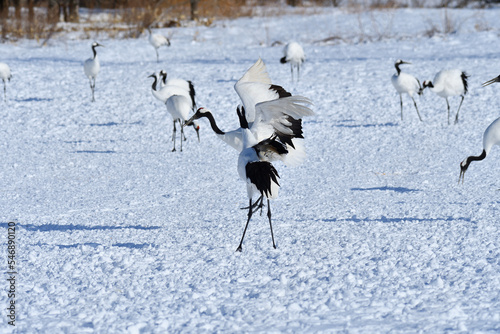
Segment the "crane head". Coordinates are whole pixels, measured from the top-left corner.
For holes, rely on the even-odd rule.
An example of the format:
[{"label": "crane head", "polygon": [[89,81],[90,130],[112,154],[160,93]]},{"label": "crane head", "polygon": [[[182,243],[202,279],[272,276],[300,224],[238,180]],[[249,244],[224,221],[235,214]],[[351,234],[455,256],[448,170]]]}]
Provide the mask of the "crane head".
[{"label": "crane head", "polygon": [[187,126],[191,125],[196,124],[195,129],[198,128],[199,131],[199,126],[196,121],[195,123],[194,121],[202,117],[204,117],[210,113],[209,111],[202,107],[199,107],[196,112],[191,118],[186,121],[185,121],[184,125]]},{"label": "crane head", "polygon": [[467,170],[469,166],[471,161],[470,162],[469,158],[467,158],[461,162],[460,165],[461,170],[460,173],[459,180],[458,182],[462,181],[462,183],[463,185],[465,173]]}]

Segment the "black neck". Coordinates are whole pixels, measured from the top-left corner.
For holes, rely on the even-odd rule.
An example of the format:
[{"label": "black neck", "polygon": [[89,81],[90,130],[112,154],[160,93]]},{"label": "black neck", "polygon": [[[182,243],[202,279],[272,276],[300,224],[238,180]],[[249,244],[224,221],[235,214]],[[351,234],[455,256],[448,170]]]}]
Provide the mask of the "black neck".
[{"label": "black neck", "polygon": [[397,63],[396,62],[395,67],[397,71],[397,75],[399,75],[401,71],[399,67],[399,65],[401,64]]},{"label": "black neck", "polygon": [[157,77],[155,74],[154,76],[152,76],[154,79],[154,81],[152,85],[152,90],[156,91]]},{"label": "black neck", "polygon": [[96,49],[96,45],[93,45],[92,47],[94,58],[93,56],[94,60],[97,54],[96,51],[95,47]]},{"label": "black neck", "polygon": [[226,133],[219,129],[212,114],[209,112],[204,112],[201,117],[205,117],[209,119],[210,124],[214,132],[219,135],[223,135]]},{"label": "black neck", "polygon": [[464,167],[463,167],[466,171],[472,161],[480,161],[486,158],[486,152],[484,149],[481,154],[482,155],[476,156],[470,156],[466,159],[466,163]]},{"label": "black neck", "polygon": [[161,79],[164,85],[165,83],[166,85],[166,80],[167,76],[166,73],[162,73],[162,78]]}]

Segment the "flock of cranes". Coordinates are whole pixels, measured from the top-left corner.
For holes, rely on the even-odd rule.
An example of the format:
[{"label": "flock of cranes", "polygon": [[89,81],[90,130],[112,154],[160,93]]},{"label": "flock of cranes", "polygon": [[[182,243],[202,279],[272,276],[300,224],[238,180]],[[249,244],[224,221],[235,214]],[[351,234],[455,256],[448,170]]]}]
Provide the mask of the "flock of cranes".
[{"label": "flock of cranes", "polygon": [[454,96],[461,96],[461,101],[456,114],[455,120],[455,124],[457,124],[459,119],[459,112],[465,96],[468,90],[468,75],[460,70],[455,69],[449,70],[443,70],[437,73],[432,81],[424,81],[422,86],[417,78],[410,74],[401,71],[400,66],[404,64],[412,64],[401,60],[396,60],[395,65],[397,73],[391,77],[391,82],[399,94],[400,98],[401,114],[401,120],[403,120],[403,105],[402,94],[408,94],[412,99],[420,121],[422,121],[414,96],[415,94],[422,95],[425,88],[429,88],[433,92],[446,100],[448,113],[448,124],[450,124],[450,107],[448,98]]},{"label": "flock of cranes", "polygon": [[[247,70],[233,87],[242,102],[235,108],[240,127],[230,131],[224,131],[219,128],[212,112],[205,108],[198,108],[195,100],[196,94],[193,83],[187,80],[167,77],[167,73],[163,70],[148,76],[154,79],[151,88],[152,95],[165,106],[173,121],[172,139],[173,143],[172,151],[176,151],[176,143],[177,123],[180,131],[180,151],[185,140],[184,127],[192,126],[200,140],[198,121],[203,118],[207,119],[215,135],[238,152],[237,172],[246,185],[248,200],[246,223],[237,251],[241,251],[245,235],[252,216],[267,204],[267,216],[271,231],[272,246],[276,248],[272,225],[270,201],[278,196],[280,186],[278,173],[273,163],[280,161],[289,166],[297,165],[303,162],[305,155],[302,126],[302,118],[315,115],[311,109],[312,101],[302,96],[293,96],[281,86],[272,83],[263,60],[259,58],[256,63]],[[448,125],[450,122],[450,108],[448,97],[460,96],[461,100],[455,118],[455,125],[458,121],[461,106],[468,89],[468,74],[459,70],[445,70],[438,72],[432,81],[424,81],[422,86],[417,78],[401,70],[400,66],[410,63],[398,59],[395,63],[396,73],[391,77],[391,81],[400,97],[401,117],[403,121],[403,94],[408,94],[413,101],[418,117],[422,120],[417,104],[414,98],[415,94],[421,95],[426,87],[447,101]],[[460,171],[459,182],[464,180],[464,175],[472,161],[479,161],[485,159],[493,145],[500,145],[500,117],[489,125],[483,136],[483,152],[478,156],[469,156],[460,163]],[[289,63],[291,67],[292,82],[294,78],[294,67],[297,71],[297,81],[300,77],[300,68],[305,59],[304,51],[298,43],[293,42],[286,45],[281,63]],[[101,70],[96,48],[104,46],[96,42],[91,45],[93,57],[84,61],[84,75],[89,79],[93,103],[96,78]],[[162,46],[170,46],[169,38],[153,33],[148,28],[150,44],[155,48],[157,63],[159,59],[158,48]],[[6,100],[6,84],[12,77],[9,65],[0,62],[0,76],[4,84],[4,100]],[[484,83],[483,87],[500,81],[499,76]]]},{"label": "flock of cranes", "polygon": [[[459,119],[459,112],[463,102],[464,98],[468,91],[468,75],[459,69],[443,70],[437,73],[432,81],[424,81],[422,86],[419,80],[412,75],[401,71],[400,66],[404,64],[411,64],[402,60],[396,60],[395,65],[397,73],[391,77],[391,81],[400,96],[401,114],[401,118],[403,121],[403,107],[402,94],[408,94],[412,99],[420,121],[422,121],[418,109],[417,105],[413,97],[415,93],[422,95],[424,88],[428,88],[439,96],[445,99],[447,103],[448,119],[448,124],[450,124],[450,107],[448,98],[454,96],[460,96],[461,100],[455,118],[455,124],[457,124]],[[500,145],[500,118],[497,118],[488,126],[483,135],[483,152],[478,156],[469,156],[460,163],[460,169],[459,182],[464,180],[465,173],[472,161],[479,161],[484,160],[494,145]],[[496,82],[500,82],[500,75],[482,84],[484,87]]]}]

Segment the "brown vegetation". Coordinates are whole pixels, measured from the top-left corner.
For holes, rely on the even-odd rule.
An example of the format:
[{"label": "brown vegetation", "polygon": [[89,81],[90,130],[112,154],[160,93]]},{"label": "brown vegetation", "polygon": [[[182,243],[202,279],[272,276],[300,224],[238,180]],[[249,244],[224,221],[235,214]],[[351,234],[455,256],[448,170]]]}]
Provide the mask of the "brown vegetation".
[{"label": "brown vegetation", "polygon": [[[196,21],[200,24],[209,24],[216,18],[232,18],[251,15],[254,6],[267,6],[278,8],[285,6],[299,6],[358,7],[366,3],[365,9],[379,9],[401,7],[403,2],[396,0],[374,0],[368,1],[348,0],[198,0],[0,0],[0,37],[1,41],[15,40],[21,38],[27,38],[40,40],[44,43],[56,33],[64,31],[81,30],[90,38],[94,34],[104,31],[113,37],[139,37],[147,27],[160,28],[164,27],[177,26],[188,20]],[[442,0],[441,6],[448,7],[453,3],[458,6],[464,6],[472,2],[483,3],[487,0],[462,0],[456,1]],[[421,7],[426,2],[421,0],[412,0],[410,6]],[[107,13],[106,20],[103,19],[102,13]],[[404,5],[408,6],[408,2],[404,1]]]}]

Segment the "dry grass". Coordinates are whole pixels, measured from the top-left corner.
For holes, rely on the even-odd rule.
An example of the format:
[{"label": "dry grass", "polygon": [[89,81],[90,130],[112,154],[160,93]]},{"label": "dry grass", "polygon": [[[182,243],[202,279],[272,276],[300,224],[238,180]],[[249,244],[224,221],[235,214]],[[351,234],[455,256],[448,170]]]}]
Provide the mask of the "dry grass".
[{"label": "dry grass", "polygon": [[[7,18],[0,18],[0,31],[1,41],[14,41],[21,38],[35,39],[44,43],[55,35],[66,32],[81,31],[84,38],[91,38],[104,34],[113,38],[138,38],[148,27],[155,28],[161,28],[179,26],[191,20],[191,9],[189,0],[132,0],[123,1],[117,0],[112,1],[100,0],[101,5],[110,7],[115,3],[128,5],[109,9],[81,9],[79,23],[70,24],[62,22],[63,16],[54,25],[47,17],[47,4],[43,2],[36,2],[42,7],[35,7],[34,15],[30,19],[27,8],[23,8],[20,17],[16,17],[13,6]],[[199,2],[198,11],[200,19],[195,20],[196,24],[205,25],[211,25],[214,20],[225,18],[234,18],[255,15],[273,16],[285,13],[283,9],[283,2],[279,0],[204,0]],[[349,11],[361,14],[375,10],[385,10],[405,6],[422,7],[426,0],[411,0],[410,2],[398,0],[372,0],[367,2],[350,0],[309,0],[307,1],[298,1],[299,5],[293,11],[297,13],[309,13],[314,12],[314,8],[341,6]],[[359,26],[361,39],[381,39],[390,36],[392,27],[392,19],[379,21],[372,12],[370,22],[363,22],[360,15]],[[428,22],[429,27],[426,32],[428,36],[452,33],[458,29],[459,24],[446,12],[440,23]],[[477,24],[477,30],[485,30],[489,28],[482,21]],[[460,0],[457,2],[462,6],[474,0]],[[450,0],[442,0],[442,6],[450,6]]]}]

